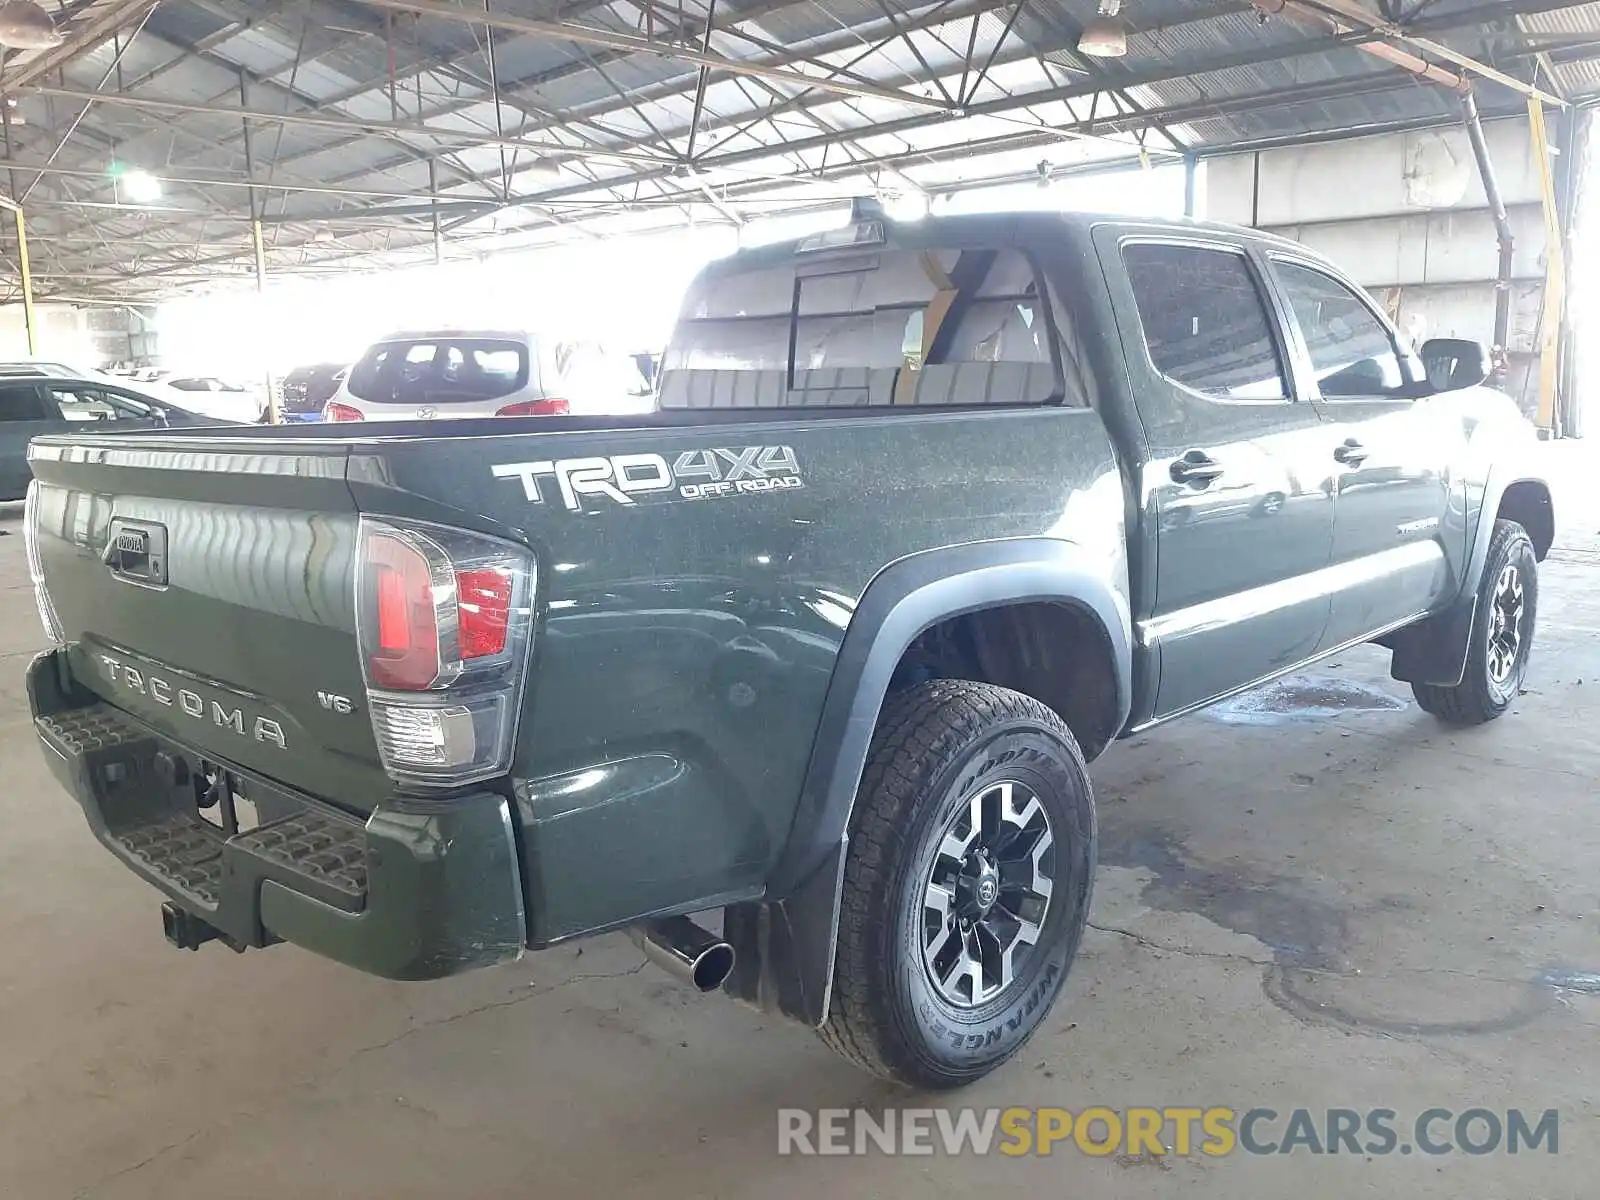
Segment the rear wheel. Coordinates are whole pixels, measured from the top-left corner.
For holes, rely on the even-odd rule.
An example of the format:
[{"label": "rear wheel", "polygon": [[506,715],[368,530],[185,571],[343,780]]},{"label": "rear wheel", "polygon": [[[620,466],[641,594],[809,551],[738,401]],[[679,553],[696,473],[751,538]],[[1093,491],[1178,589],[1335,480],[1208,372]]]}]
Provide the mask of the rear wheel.
[{"label": "rear wheel", "polygon": [[1538,597],[1537,562],[1531,541],[1520,523],[1502,519],[1496,521],[1476,603],[1465,669],[1461,682],[1453,687],[1413,683],[1413,693],[1422,708],[1450,724],[1466,726],[1484,723],[1501,716],[1521,689],[1532,648]]},{"label": "rear wheel", "polygon": [[919,684],[890,699],[880,719],[853,814],[831,1005],[820,1035],[833,1049],[871,1072],[921,1088],[948,1088],[978,1079],[1015,1053],[1044,1019],[1066,978],[1086,921],[1096,854],[1095,816],[1086,767],[1074,737],[1057,715],[1030,697],[987,684],[944,680]]}]

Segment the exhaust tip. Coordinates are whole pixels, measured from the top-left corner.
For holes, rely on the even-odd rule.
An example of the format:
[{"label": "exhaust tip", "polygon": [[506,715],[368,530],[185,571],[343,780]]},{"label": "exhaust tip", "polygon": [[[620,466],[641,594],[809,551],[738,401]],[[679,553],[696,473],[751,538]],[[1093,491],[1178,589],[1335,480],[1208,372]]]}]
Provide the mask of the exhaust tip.
[{"label": "exhaust tip", "polygon": [[721,987],[733,971],[736,953],[731,944],[683,916],[652,920],[628,931],[648,959],[702,993],[712,992]]},{"label": "exhaust tip", "polygon": [[718,942],[703,952],[694,962],[691,974],[691,982],[700,992],[711,992],[720,988],[731,973],[735,963],[735,954],[731,945],[725,942]]}]

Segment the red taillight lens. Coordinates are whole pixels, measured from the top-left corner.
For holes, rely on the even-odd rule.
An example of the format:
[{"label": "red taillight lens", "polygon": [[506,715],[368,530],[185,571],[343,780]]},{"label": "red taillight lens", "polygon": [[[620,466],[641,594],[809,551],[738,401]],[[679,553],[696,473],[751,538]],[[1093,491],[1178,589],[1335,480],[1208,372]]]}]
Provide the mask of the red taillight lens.
[{"label": "red taillight lens", "polygon": [[329,402],[324,408],[324,420],[334,422],[358,422],[364,420],[364,416],[357,408],[334,402]]},{"label": "red taillight lens", "polygon": [[461,658],[466,661],[502,654],[506,648],[513,582],[507,571],[491,568],[456,571],[456,594],[458,609],[458,644]]},{"label": "red taillight lens", "polygon": [[368,539],[366,554],[377,615],[377,639],[368,663],[373,681],[382,687],[404,690],[421,690],[430,687],[440,674],[439,640],[432,569],[425,555],[399,537],[381,534]]},{"label": "red taillight lens", "polygon": [[474,532],[396,517],[361,516],[359,525],[356,627],[377,751],[387,773],[404,787],[451,788],[503,774],[511,763],[533,624],[536,562],[525,547]]},{"label": "red taillight lens", "polygon": [[556,398],[519,402],[504,407],[498,410],[496,416],[525,416],[570,415],[570,402],[566,399]]},{"label": "red taillight lens", "polygon": [[376,580],[379,634],[378,639],[378,650],[388,653],[403,653],[411,648],[411,640],[405,594],[405,583],[403,575],[388,566],[378,567]]}]

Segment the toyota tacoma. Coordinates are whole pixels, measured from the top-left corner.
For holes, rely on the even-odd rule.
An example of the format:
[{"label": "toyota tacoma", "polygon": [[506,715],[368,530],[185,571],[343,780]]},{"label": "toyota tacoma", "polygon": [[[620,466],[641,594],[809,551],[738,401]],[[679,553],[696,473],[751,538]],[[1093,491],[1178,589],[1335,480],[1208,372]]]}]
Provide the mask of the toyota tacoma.
[{"label": "toyota tacoma", "polygon": [[1013,1055],[1052,1008],[1083,935],[1097,858],[1089,761],[1124,738],[1360,643],[1381,643],[1425,710],[1459,726],[1500,717],[1525,677],[1554,515],[1531,426],[1486,380],[1483,348],[1451,339],[1408,348],[1379,307],[1335,267],[1296,244],[1243,229],[1049,214],[950,216],[901,225],[863,208],[845,228],[733,255],[706,267],[683,301],[651,415],[56,434],[33,442],[26,544],[40,615],[55,644],[29,667],[30,702],[46,758],[104,846],[161,892],[168,940],[254,948],[284,941],[391,979],[437,978],[606,931],[626,930],[678,976],[813,1026],[831,1047],[874,1073],[921,1087],[953,1087]]}]

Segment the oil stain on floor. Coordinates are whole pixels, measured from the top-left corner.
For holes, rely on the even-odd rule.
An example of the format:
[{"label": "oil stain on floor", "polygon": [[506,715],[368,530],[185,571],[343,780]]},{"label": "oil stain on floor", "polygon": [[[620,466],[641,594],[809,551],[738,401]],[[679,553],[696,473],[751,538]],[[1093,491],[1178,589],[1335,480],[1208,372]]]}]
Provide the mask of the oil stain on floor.
[{"label": "oil stain on floor", "polygon": [[1212,719],[1226,724],[1243,725],[1272,725],[1295,721],[1316,721],[1353,713],[1395,711],[1407,707],[1404,700],[1377,687],[1332,675],[1299,675],[1273,682],[1211,707],[1205,713]]},{"label": "oil stain on floor", "polygon": [[1100,860],[1104,865],[1142,870],[1147,877],[1140,898],[1151,910],[1201,915],[1218,926],[1256,939],[1271,951],[1271,962],[1262,966],[1262,991],[1270,1002],[1299,1021],[1371,1036],[1431,1040],[1503,1033],[1525,1025],[1555,1009],[1557,992],[1600,990],[1600,977],[1585,971],[1545,971],[1529,980],[1487,978],[1465,970],[1409,968],[1402,962],[1372,961],[1363,953],[1359,931],[1403,913],[1408,904],[1399,897],[1376,897],[1352,908],[1328,903],[1291,875],[1269,873],[1241,863],[1209,864],[1194,861],[1168,831],[1145,829],[1110,832],[1102,842]]}]

